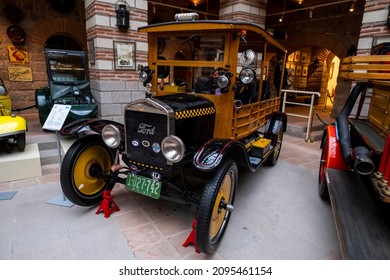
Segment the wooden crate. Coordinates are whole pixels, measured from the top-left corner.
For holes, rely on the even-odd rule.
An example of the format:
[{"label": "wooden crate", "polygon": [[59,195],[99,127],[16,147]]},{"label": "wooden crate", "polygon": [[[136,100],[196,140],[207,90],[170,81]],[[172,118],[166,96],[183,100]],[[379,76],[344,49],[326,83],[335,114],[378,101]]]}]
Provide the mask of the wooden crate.
[{"label": "wooden crate", "polygon": [[390,80],[390,55],[370,55],[368,56],[357,56],[347,57],[343,59],[341,64],[339,76],[346,79],[359,81],[360,80],[366,81],[377,80]]}]

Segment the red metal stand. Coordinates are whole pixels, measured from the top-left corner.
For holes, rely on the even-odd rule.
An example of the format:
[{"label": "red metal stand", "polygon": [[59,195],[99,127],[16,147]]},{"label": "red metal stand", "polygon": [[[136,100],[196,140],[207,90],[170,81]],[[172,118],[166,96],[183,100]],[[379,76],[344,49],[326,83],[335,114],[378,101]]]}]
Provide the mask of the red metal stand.
[{"label": "red metal stand", "polygon": [[96,213],[97,214],[98,214],[103,211],[104,213],[105,218],[108,218],[111,214],[112,213],[116,211],[120,211],[119,207],[118,207],[114,201],[112,196],[111,195],[111,191],[109,190],[105,190],[103,193],[103,200],[100,205]]},{"label": "red metal stand", "polygon": [[200,252],[196,244],[196,219],[194,219],[192,223],[192,230],[186,240],[182,245],[182,246],[187,248],[189,244],[193,244],[195,247],[195,251],[196,253],[200,253]]}]

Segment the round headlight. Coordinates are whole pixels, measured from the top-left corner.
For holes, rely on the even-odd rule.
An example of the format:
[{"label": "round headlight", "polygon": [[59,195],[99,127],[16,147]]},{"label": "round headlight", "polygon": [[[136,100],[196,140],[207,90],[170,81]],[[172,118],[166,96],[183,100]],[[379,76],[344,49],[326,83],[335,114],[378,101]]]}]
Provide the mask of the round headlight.
[{"label": "round headlight", "polygon": [[111,148],[116,148],[120,145],[121,139],[121,133],[118,127],[115,126],[111,124],[107,125],[102,129],[102,138],[106,145]]},{"label": "round headlight", "polygon": [[240,63],[244,66],[249,66],[254,63],[256,56],[255,52],[253,50],[249,49],[247,49],[241,54],[240,59]]},{"label": "round headlight", "polygon": [[218,87],[222,88],[223,89],[227,87],[228,87],[229,83],[229,78],[227,76],[223,75],[219,77],[218,76],[217,83]]},{"label": "round headlight", "polygon": [[253,69],[248,68],[244,68],[240,73],[239,78],[240,76],[240,81],[244,84],[250,84],[254,79],[256,75],[256,74]]},{"label": "round headlight", "polygon": [[149,78],[149,76],[147,72],[143,71],[139,74],[139,78],[142,83],[144,83],[148,82]]},{"label": "round headlight", "polygon": [[161,144],[161,149],[162,153],[164,156],[169,162],[176,163],[182,160],[184,156],[185,151],[185,147],[183,141],[179,138],[176,136],[170,135],[163,139],[162,143]]},{"label": "round headlight", "polygon": [[5,88],[1,86],[0,87],[0,94],[2,95],[6,93]]}]

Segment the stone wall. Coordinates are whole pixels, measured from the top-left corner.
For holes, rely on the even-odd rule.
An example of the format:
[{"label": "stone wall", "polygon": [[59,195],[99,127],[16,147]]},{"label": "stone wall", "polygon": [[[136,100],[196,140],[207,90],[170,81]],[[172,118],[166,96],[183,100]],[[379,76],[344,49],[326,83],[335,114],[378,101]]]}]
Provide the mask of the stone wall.
[{"label": "stone wall", "polygon": [[120,30],[116,25],[115,0],[96,1],[88,0],[85,4],[86,19],[87,41],[89,46],[93,46],[93,51],[95,63],[90,65],[91,88],[94,96],[99,106],[98,115],[102,117],[114,120],[119,122],[123,122],[123,114],[124,108],[128,102],[138,99],[144,96],[145,89],[139,81],[137,70],[121,70],[115,69],[114,62],[114,41],[135,43],[135,51],[136,65],[141,64],[146,64],[148,47],[147,46],[147,35],[137,32],[138,27],[143,26],[147,24],[147,1],[137,0],[128,1],[130,13],[130,27],[126,30]]},{"label": "stone wall", "polygon": [[388,0],[366,0],[365,8],[360,34],[357,53],[363,55],[370,55],[372,46],[376,45],[382,42],[390,42],[390,32],[389,27],[386,23],[388,18],[390,1]]},{"label": "stone wall", "polygon": [[266,8],[267,0],[220,0],[220,10],[219,15],[221,20],[227,20],[225,19],[251,22],[259,25],[264,28],[265,26]]}]

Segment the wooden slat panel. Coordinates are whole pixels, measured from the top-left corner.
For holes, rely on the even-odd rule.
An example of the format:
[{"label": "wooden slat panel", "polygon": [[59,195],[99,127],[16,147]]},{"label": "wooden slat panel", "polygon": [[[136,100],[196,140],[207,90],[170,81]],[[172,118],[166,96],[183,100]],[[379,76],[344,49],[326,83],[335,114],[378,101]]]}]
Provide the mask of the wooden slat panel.
[{"label": "wooden slat panel", "polygon": [[339,76],[346,79],[359,80],[389,80],[390,78],[390,73],[358,73],[344,72],[340,72]]},{"label": "wooden slat panel", "polygon": [[232,137],[235,139],[240,139],[252,133],[258,129],[258,127],[265,124],[269,115],[275,111],[279,111],[280,97],[270,99],[261,101],[259,104],[258,102],[244,105],[239,109],[234,109],[234,115],[232,125]]},{"label": "wooden slat panel", "polygon": [[386,64],[345,64],[341,65],[341,70],[347,71],[358,70],[385,70],[389,71],[390,67],[390,65]]},{"label": "wooden slat panel", "polygon": [[372,62],[390,62],[390,56],[386,55],[372,55],[368,56],[357,56],[347,57],[342,60],[342,63],[353,63]]},{"label": "wooden slat panel", "polygon": [[357,56],[347,57],[343,59],[341,64],[339,76],[346,79],[355,80],[366,80],[370,81],[375,80],[388,80],[390,77],[390,56],[386,55],[371,55],[369,56]]}]

